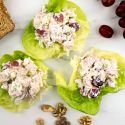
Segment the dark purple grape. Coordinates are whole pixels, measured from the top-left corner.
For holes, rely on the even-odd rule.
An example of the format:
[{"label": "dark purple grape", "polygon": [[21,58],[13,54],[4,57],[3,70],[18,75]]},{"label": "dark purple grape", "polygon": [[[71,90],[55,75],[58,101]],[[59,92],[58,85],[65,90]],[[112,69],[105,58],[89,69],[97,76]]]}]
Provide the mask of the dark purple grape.
[{"label": "dark purple grape", "polygon": [[119,23],[120,27],[125,28],[125,17],[122,17],[119,21]]},{"label": "dark purple grape", "polygon": [[116,15],[120,17],[125,17],[125,6],[121,5],[117,7],[116,11]]},{"label": "dark purple grape", "polygon": [[69,26],[75,28],[77,32],[79,30],[80,26],[77,22],[73,23],[70,23]]},{"label": "dark purple grape", "polygon": [[124,29],[123,36],[125,39],[125,31]]},{"label": "dark purple grape", "polygon": [[18,61],[13,61],[9,63],[11,64],[10,65],[15,67],[19,66],[19,65]]},{"label": "dark purple grape", "polygon": [[113,36],[114,32],[112,28],[110,26],[106,25],[102,25],[101,27],[100,25],[99,32],[103,37],[107,38],[111,38]]},{"label": "dark purple grape", "polygon": [[102,81],[98,82],[97,83],[98,86],[101,86],[105,83]]},{"label": "dark purple grape", "polygon": [[92,85],[96,87],[98,87],[102,86],[104,82],[99,78],[101,77],[98,77],[92,81]]},{"label": "dark purple grape", "polygon": [[102,0],[102,4],[106,7],[112,6],[115,2],[115,0]]},{"label": "dark purple grape", "polygon": [[92,98],[96,98],[97,97],[99,93],[99,89],[98,88],[94,88],[92,89],[91,90],[89,96]]}]

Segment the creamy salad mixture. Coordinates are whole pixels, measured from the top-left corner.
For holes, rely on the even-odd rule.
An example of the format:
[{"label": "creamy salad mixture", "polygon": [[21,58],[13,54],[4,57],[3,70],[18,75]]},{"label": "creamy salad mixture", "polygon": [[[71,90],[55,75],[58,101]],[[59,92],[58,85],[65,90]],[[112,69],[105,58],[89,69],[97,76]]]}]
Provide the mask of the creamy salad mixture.
[{"label": "creamy salad mixture", "polygon": [[80,26],[76,20],[75,8],[65,10],[59,13],[48,13],[45,7],[43,7],[41,11],[35,16],[34,21],[35,32],[36,38],[39,42],[39,44],[41,47],[45,46],[46,48],[51,46],[56,43],[60,43],[63,47],[65,51],[70,51],[72,48],[74,44],[74,38],[76,34],[77,31],[79,30]]},{"label": "creamy salad mixture", "polygon": [[83,58],[81,58],[80,66],[80,70],[79,70],[81,78],[76,80],[76,84],[77,82],[79,89],[80,87],[80,93],[84,96],[88,96],[90,98],[95,98],[99,95],[100,91],[101,88],[106,86],[115,87],[116,85],[116,78],[118,78],[118,71],[117,62],[115,60],[111,60],[100,58],[93,54],[94,55],[89,55]]},{"label": "creamy salad mixture", "polygon": [[38,68],[30,58],[25,58],[23,61],[19,59],[20,60],[17,60],[3,64],[3,66],[0,72],[0,80],[1,88],[7,90],[10,97],[16,101],[20,101],[26,98],[32,99],[36,97],[36,96],[40,91],[41,87],[43,87],[43,81],[42,83],[43,78],[42,78],[44,73],[38,69]]}]

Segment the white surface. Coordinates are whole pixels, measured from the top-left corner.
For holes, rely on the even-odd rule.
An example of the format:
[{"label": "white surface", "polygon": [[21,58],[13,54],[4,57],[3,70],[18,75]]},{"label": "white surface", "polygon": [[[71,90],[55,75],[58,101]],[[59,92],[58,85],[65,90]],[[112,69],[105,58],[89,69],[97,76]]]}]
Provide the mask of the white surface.
[{"label": "white surface", "polygon": [[[118,19],[119,18],[115,16],[114,9],[116,8],[117,4],[121,0],[117,0],[117,3],[113,6],[109,8],[106,8],[102,6],[100,2],[102,0],[72,0],[74,1],[84,9],[89,20],[91,25],[91,32],[88,38],[86,46],[86,49],[94,46],[103,49],[115,51],[119,53],[125,57],[125,39],[123,39],[122,35],[123,29],[119,28],[118,23],[117,25]],[[6,53],[11,53],[15,50],[19,50],[17,49],[23,50],[22,44],[21,43],[21,39],[24,28],[28,22],[41,7],[41,5],[42,5],[48,1],[46,0],[6,0],[5,2],[10,13],[12,17],[16,24],[16,30],[8,35],[0,41],[0,56],[1,56]],[[54,125],[54,120],[55,120],[50,113],[42,113],[39,108],[40,104],[43,103],[51,104],[55,104],[60,101],[63,102],[62,100],[57,93],[56,88],[52,89],[50,89],[44,94],[43,99],[43,100],[39,102],[29,109],[22,113],[10,113],[5,110],[2,108],[0,108],[0,125],[35,125],[35,121],[38,117],[42,117],[46,119],[46,124],[44,125]],[[125,125],[125,90],[123,90],[116,94],[110,94],[104,97],[102,103],[100,111],[97,115],[93,117],[93,125]],[[98,27],[102,24],[108,24],[112,26],[114,28],[116,32],[113,38],[109,39],[102,38],[98,33]],[[71,71],[71,67],[64,61],[58,60],[48,60],[47,63],[48,64],[56,70],[63,70],[63,72],[67,75],[72,72]],[[71,108],[67,106],[69,110],[67,115],[68,119],[72,122],[72,125],[78,125],[77,119],[84,114]]]}]

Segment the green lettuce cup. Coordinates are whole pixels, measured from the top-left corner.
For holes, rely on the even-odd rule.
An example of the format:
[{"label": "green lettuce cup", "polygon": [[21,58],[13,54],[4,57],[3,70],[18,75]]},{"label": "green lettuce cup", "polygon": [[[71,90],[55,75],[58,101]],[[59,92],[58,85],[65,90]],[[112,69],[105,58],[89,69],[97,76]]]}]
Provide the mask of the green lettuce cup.
[{"label": "green lettuce cup", "polygon": [[47,79],[48,73],[50,69],[40,61],[36,60],[34,60],[34,59],[30,57],[26,54],[20,51],[14,51],[14,54],[12,55],[7,54],[3,55],[0,59],[0,70],[2,70],[3,64],[8,63],[6,62],[11,62],[17,60],[24,60],[26,58],[30,58],[38,68],[38,69],[44,73],[42,76],[42,78],[43,88],[42,86],[40,90],[37,94],[36,97],[32,100],[28,99],[24,99],[20,102],[18,104],[14,102],[14,101],[10,96],[8,93],[9,92],[1,87],[2,85],[1,83],[0,86],[0,106],[7,110],[11,112],[21,112],[25,110],[26,109],[27,109],[37,102],[40,98],[41,93],[48,87],[47,83]]},{"label": "green lettuce cup", "polygon": [[60,95],[64,100],[67,104],[73,108],[88,114],[94,115],[98,113],[99,112],[102,99],[103,96],[108,94],[109,93],[115,93],[125,88],[125,59],[121,56],[118,54],[114,52],[98,50],[99,49],[93,49],[88,53],[95,53],[98,57],[110,60],[114,59],[115,60],[116,60],[118,67],[118,77],[116,80],[116,85],[113,89],[113,87],[106,86],[102,88],[101,87],[100,93],[97,98],[90,98],[83,96],[80,94],[80,90],[78,87],[78,86],[75,81],[76,79],[80,78],[80,75],[78,71],[80,64],[80,57],[75,57],[71,62],[71,64],[73,68],[73,72],[70,79],[69,83],[67,83],[62,74],[58,72],[55,73],[56,79],[56,83],[58,87],[58,91]]},{"label": "green lettuce cup", "polygon": [[[39,42],[39,41],[35,39],[35,29],[33,25],[33,21],[32,19],[26,28],[26,29],[23,35],[22,42],[23,40],[23,45],[27,53],[31,56],[36,59],[43,60],[49,58],[57,58],[67,55],[68,57],[69,53],[65,51],[62,45],[58,43],[53,43],[55,44],[47,48],[45,47],[40,47]],[[83,12],[81,8],[74,3],[70,1],[66,0],[49,0],[48,5],[46,5],[47,11],[55,13],[56,12],[60,12],[64,9],[76,8],[76,10],[75,12],[77,16],[76,19],[80,25],[80,27],[79,31],[76,32],[76,35],[74,41],[74,45],[72,49],[75,51],[77,50],[80,51],[81,49],[81,52],[84,45],[86,37],[87,37],[90,30],[89,24],[86,17],[85,13]]]}]

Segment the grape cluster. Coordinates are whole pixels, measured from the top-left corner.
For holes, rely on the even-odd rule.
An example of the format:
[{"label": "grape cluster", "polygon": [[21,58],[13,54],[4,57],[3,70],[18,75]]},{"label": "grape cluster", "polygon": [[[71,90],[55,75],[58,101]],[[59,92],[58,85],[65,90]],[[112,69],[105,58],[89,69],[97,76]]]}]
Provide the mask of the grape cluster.
[{"label": "grape cluster", "polygon": [[120,17],[119,24],[120,27],[123,28],[124,28],[123,36],[125,39],[125,0],[123,0],[119,5],[116,10],[116,15]]},{"label": "grape cluster", "polygon": [[[116,11],[115,11],[117,16],[120,17],[120,18],[119,23],[118,21],[120,27],[123,28],[124,28],[123,36],[125,39],[125,0],[122,0],[116,9]],[[111,38],[113,36],[114,32],[112,28],[110,26],[106,25],[102,25],[101,27],[100,25],[99,32],[103,37],[107,38]],[[102,4],[106,7],[108,7],[114,4],[115,2],[115,0],[102,0]]]}]

